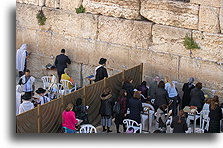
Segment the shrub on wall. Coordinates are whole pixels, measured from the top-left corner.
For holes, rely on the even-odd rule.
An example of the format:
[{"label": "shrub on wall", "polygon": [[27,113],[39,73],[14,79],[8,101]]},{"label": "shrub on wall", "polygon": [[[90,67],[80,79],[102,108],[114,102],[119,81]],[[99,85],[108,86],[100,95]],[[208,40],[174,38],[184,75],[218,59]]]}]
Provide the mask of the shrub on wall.
[{"label": "shrub on wall", "polygon": [[44,14],[42,10],[39,10],[36,17],[38,21],[38,24],[42,26],[43,25],[45,25],[46,19],[47,19]]},{"label": "shrub on wall", "polygon": [[184,44],[185,48],[190,50],[193,49],[200,49],[200,48],[197,43],[193,40],[192,36],[190,37],[187,33],[184,39]]},{"label": "shrub on wall", "polygon": [[76,13],[79,14],[80,13],[84,13],[85,11],[85,7],[84,9],[83,5],[79,5],[81,6],[78,8],[74,8],[76,9]]}]

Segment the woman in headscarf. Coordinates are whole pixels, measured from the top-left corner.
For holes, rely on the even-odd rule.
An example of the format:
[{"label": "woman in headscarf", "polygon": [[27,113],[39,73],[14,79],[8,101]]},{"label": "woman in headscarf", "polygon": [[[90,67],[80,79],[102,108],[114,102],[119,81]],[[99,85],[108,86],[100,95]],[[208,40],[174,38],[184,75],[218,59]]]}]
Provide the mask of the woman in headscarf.
[{"label": "woman in headscarf", "polygon": [[17,50],[16,57],[16,68],[19,72],[19,77],[20,77],[25,73],[26,67],[27,62],[26,59],[28,55],[27,48],[27,44],[22,44],[22,46]]},{"label": "woman in headscarf", "polygon": [[183,92],[182,103],[182,110],[185,106],[189,106],[190,100],[191,100],[190,95],[191,90],[196,87],[194,85],[194,83],[193,85],[194,79],[192,76],[191,79],[190,77],[187,83],[184,83],[182,90],[184,93]]}]

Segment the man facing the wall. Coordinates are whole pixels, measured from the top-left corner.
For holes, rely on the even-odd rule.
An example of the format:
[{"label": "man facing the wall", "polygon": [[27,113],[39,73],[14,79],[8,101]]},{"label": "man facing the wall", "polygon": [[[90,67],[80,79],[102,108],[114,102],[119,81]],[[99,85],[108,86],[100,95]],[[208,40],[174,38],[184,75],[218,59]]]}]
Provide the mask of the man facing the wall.
[{"label": "man facing the wall", "polygon": [[71,62],[69,58],[67,58],[69,57],[65,55],[65,49],[61,49],[61,54],[56,56],[55,63],[54,63],[57,69],[58,77],[60,83],[61,77],[61,75],[64,74],[64,69],[67,68],[67,64],[71,64]]}]

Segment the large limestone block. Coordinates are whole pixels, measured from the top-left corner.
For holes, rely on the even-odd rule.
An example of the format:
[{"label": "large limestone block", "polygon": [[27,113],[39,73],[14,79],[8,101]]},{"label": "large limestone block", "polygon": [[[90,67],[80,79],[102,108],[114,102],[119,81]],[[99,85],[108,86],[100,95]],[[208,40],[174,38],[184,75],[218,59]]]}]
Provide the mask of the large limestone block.
[{"label": "large limestone block", "polygon": [[180,28],[168,26],[160,25],[153,25],[152,30],[152,36],[153,44],[152,48],[157,52],[162,52],[166,53],[179,55],[184,56],[189,56],[189,52],[184,46],[183,42],[186,34],[191,35],[191,30]]},{"label": "large limestone block", "polygon": [[222,35],[223,33],[223,5],[220,9],[219,19],[220,21],[220,28]]},{"label": "large limestone block", "polygon": [[180,78],[179,78],[181,82],[186,82],[189,77],[194,77],[197,83],[199,81],[203,83],[205,88],[206,87],[221,89],[223,88],[223,66],[212,62],[198,60],[190,58],[183,57],[180,59],[180,63],[179,74]]},{"label": "large limestone block", "polygon": [[198,29],[201,31],[209,32],[214,33],[218,33],[220,32],[219,23],[220,23],[219,20],[219,8],[212,7],[206,6],[200,6],[199,17],[199,25]]},{"label": "large limestone block", "polygon": [[[23,43],[27,44],[28,53],[29,52],[38,52],[38,49],[36,45],[37,41],[36,30],[35,30],[26,29],[22,30],[22,37],[21,35],[22,40],[22,44],[25,44]],[[20,44],[19,46],[21,46]]]},{"label": "large limestone block", "polygon": [[223,1],[221,0],[190,0],[190,3],[198,4],[207,6],[220,7]]},{"label": "large limestone block", "polygon": [[139,21],[127,20],[118,18],[103,16],[99,16],[98,31],[98,38],[101,42],[102,41],[119,44],[133,47],[142,48],[148,48],[151,43],[151,31],[152,23],[144,21]]},{"label": "large limestone block", "polygon": [[147,63],[147,64],[151,64],[152,68],[152,71],[153,75],[159,75],[161,77],[169,76],[172,80],[177,80],[178,78],[178,71],[179,57],[174,55],[152,52],[152,57]]},{"label": "large limestone block", "polygon": [[22,39],[23,30],[19,28],[16,28],[16,50],[20,48],[22,44],[23,44]]},{"label": "large limestone block", "polygon": [[128,68],[129,64],[129,60],[128,62],[129,56],[129,48],[121,45],[105,43],[105,42],[96,41],[95,45],[95,49],[91,52],[91,56],[89,58],[89,63],[93,65],[97,66],[100,58],[106,58],[107,60],[108,61],[106,66],[109,68],[114,69],[118,69],[122,70]]},{"label": "large limestone block", "polygon": [[44,27],[48,30],[59,33],[65,35],[73,36],[78,37],[88,38],[95,39],[96,37],[97,28],[97,24],[98,20],[97,21],[98,16],[95,15],[82,13],[83,14],[76,14],[76,12],[69,12],[57,9],[55,9],[43,8],[44,14],[45,14],[47,18],[46,25],[42,27]]},{"label": "large limestone block", "polygon": [[24,27],[32,29],[36,29],[39,28],[38,21],[36,17],[36,15],[40,9],[40,7],[32,5],[29,5],[17,3],[16,6],[16,26]]},{"label": "large limestone block", "polygon": [[130,19],[135,19],[139,18],[140,0],[83,0],[83,5],[86,9],[86,11],[95,14],[100,14],[108,16],[120,17]]},{"label": "large limestone block", "polygon": [[192,50],[192,57],[200,58],[204,60],[208,60],[210,61],[223,63],[223,34],[219,34],[205,33],[205,32],[203,33],[199,31],[193,31],[192,35],[194,39],[198,44],[200,47],[200,49]]},{"label": "large limestone block", "polygon": [[39,0],[16,0],[16,2],[21,3],[29,4],[33,5],[37,5],[38,7],[39,3]]},{"label": "large limestone block", "polygon": [[[45,6],[48,7],[59,8],[60,6],[60,0],[45,0]],[[63,0],[61,0],[61,1],[62,1]]]},{"label": "large limestone block", "polygon": [[159,0],[142,0],[141,5],[140,14],[149,20],[154,22],[158,24],[168,25],[171,26],[175,26],[185,28],[193,29],[197,29],[198,23],[198,18],[199,6],[195,4],[185,3],[175,1]]},{"label": "large limestone block", "polygon": [[76,11],[75,8],[77,8],[81,5],[83,0],[61,0],[60,3],[60,9],[68,10],[75,11]]},{"label": "large limestone block", "polygon": [[71,60],[71,61],[79,63],[88,64],[90,63],[89,60],[91,58],[93,51],[95,48],[95,41],[93,40],[86,39],[73,37],[69,37],[65,42],[64,47],[66,49],[68,57],[69,56]]},{"label": "large limestone block", "polygon": [[136,49],[133,49],[129,50],[129,59],[130,67],[143,63],[143,73],[145,78],[148,79],[149,77],[153,77],[157,75],[158,75],[161,77],[169,76],[172,80],[177,80],[178,78],[178,65],[179,57],[174,55],[156,52],[151,50],[144,50]]},{"label": "large limestone block", "polygon": [[44,61],[42,56],[34,52],[29,56],[29,58],[27,62],[27,69],[31,70],[30,71],[30,74],[34,76],[36,78],[41,78],[43,76],[45,68],[44,67],[43,61]]}]

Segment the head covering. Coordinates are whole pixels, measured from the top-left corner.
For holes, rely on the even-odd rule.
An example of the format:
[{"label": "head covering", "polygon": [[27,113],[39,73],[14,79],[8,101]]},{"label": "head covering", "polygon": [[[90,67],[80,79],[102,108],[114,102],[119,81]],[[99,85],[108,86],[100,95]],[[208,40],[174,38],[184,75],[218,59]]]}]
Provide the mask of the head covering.
[{"label": "head covering", "polygon": [[16,57],[16,69],[19,71],[23,71],[25,66],[25,62],[27,54],[27,44],[22,44],[22,46],[17,50]]},{"label": "head covering", "polygon": [[191,76],[188,80],[188,81],[190,84],[194,82],[194,78],[192,77]]},{"label": "head covering", "polygon": [[46,92],[46,90],[42,88],[38,88],[36,91],[37,94],[44,93]]},{"label": "head covering", "polygon": [[101,58],[99,62],[100,65],[101,63],[101,65],[106,63],[107,59],[103,58]]},{"label": "head covering", "polygon": [[71,71],[67,68],[65,68],[64,71],[66,73],[69,71]]},{"label": "head covering", "polygon": [[31,95],[29,93],[25,93],[22,97],[23,100],[30,100],[31,99]]},{"label": "head covering", "polygon": [[158,81],[160,81],[160,77],[159,76],[155,76],[154,81],[160,82]]}]

